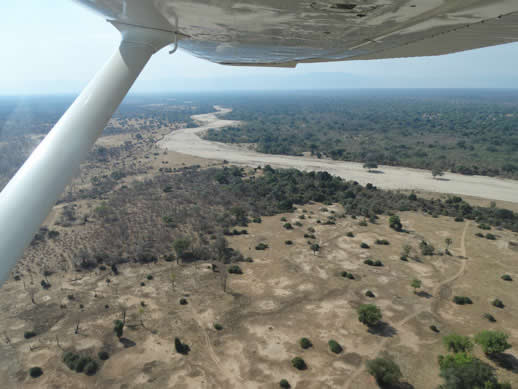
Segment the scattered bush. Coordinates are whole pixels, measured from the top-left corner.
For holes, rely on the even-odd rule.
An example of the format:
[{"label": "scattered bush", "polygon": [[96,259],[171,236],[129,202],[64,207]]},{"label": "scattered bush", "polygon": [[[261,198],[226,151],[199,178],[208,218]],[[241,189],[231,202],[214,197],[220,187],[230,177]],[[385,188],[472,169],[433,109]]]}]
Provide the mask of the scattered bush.
[{"label": "scattered bush", "polygon": [[368,372],[376,379],[377,383],[381,386],[389,386],[396,385],[402,377],[401,371],[398,365],[394,362],[392,358],[387,356],[385,357],[379,357],[372,360],[368,360],[366,363]]},{"label": "scattered bush", "polygon": [[484,318],[491,322],[496,322],[496,320],[493,315],[489,313],[485,313],[483,316],[483,318]]},{"label": "scattered bush", "polygon": [[25,339],[29,339],[36,336],[37,334],[33,331],[28,331],[24,332],[24,337]]},{"label": "scattered bush", "polygon": [[92,360],[88,362],[84,368],[84,371],[86,375],[90,376],[95,375],[98,370],[98,363],[94,360]]},{"label": "scattered bush", "polygon": [[481,233],[479,232],[478,232],[474,234],[476,235],[475,236],[482,238],[485,236]]},{"label": "scattered bush", "polygon": [[33,367],[29,369],[29,375],[33,378],[37,378],[43,375],[43,371],[41,367]]},{"label": "scattered bush", "polygon": [[286,240],[285,243],[287,245],[292,245],[293,243],[294,242],[290,240]]},{"label": "scattered bush", "polygon": [[363,242],[361,242],[360,245],[361,248],[364,249],[369,249],[370,247],[367,243]]},{"label": "scattered bush", "polygon": [[254,217],[252,220],[253,223],[261,223],[262,221],[261,217]]},{"label": "scattered bush", "polygon": [[98,353],[98,357],[99,359],[105,361],[103,360],[108,360],[109,358],[109,353],[105,351],[101,351]]},{"label": "scattered bush", "polygon": [[502,310],[505,306],[503,302],[501,300],[497,298],[492,301],[492,305],[498,308],[502,308]]},{"label": "scattered bush", "polygon": [[378,239],[374,242],[378,245],[388,245],[390,244],[388,240],[384,239]]},{"label": "scattered bush", "polygon": [[152,276],[154,275],[148,274],[146,278],[148,279],[146,280],[153,280],[154,277]]},{"label": "scattered bush", "polygon": [[372,291],[368,290],[367,290],[365,294],[365,296],[369,297],[370,298],[374,298],[375,296],[375,295]]},{"label": "scattered bush", "polygon": [[382,318],[382,314],[380,309],[376,305],[372,304],[364,304],[359,306],[357,310],[358,316],[358,320],[362,323],[368,326],[374,326],[378,324]]},{"label": "scattered bush", "polygon": [[483,224],[479,224],[478,227],[480,229],[485,230],[489,230],[492,228],[489,225],[485,224],[481,223]]},{"label": "scattered bush", "polygon": [[378,267],[382,267],[383,265],[383,263],[379,260],[375,260],[375,261],[371,259],[368,259],[364,261],[364,264],[366,264],[370,266]]},{"label": "scattered bush", "polygon": [[446,389],[477,388],[498,388],[502,389],[505,388],[498,383],[494,374],[494,369],[469,353],[461,352],[455,354],[451,354],[444,356],[439,356],[440,376],[445,380],[445,384],[440,387]]},{"label": "scattered bush", "polygon": [[337,342],[335,340],[331,339],[328,343],[330,350],[334,353],[338,354],[342,352],[343,350],[342,346]]},{"label": "scattered bush", "polygon": [[456,217],[455,217],[454,221],[457,222],[464,222],[464,218],[459,216],[458,216]]},{"label": "scattered bush", "polygon": [[435,250],[434,246],[427,242],[423,240],[422,240],[419,245],[422,255],[429,256],[433,255],[435,251]]},{"label": "scattered bush", "polygon": [[486,239],[491,240],[496,240],[496,236],[493,234],[489,233],[488,232],[485,236]]},{"label": "scattered bush", "polygon": [[183,298],[181,298],[179,302],[181,305],[187,305],[188,303],[187,299]]},{"label": "scattered bush", "polygon": [[397,231],[402,231],[402,224],[400,220],[399,216],[395,215],[391,215],[389,219],[389,227]]},{"label": "scattered bush", "polygon": [[293,367],[299,370],[303,370],[307,369],[307,366],[305,362],[302,358],[298,357],[296,357],[291,360],[291,362]]},{"label": "scattered bush", "polygon": [[255,248],[257,250],[264,250],[268,248],[269,246],[267,244],[263,243],[259,243]]},{"label": "scattered bush", "polygon": [[299,342],[300,346],[304,349],[308,349],[308,348],[312,347],[312,342],[307,338],[304,337],[299,340]]},{"label": "scattered bush", "polygon": [[470,352],[473,348],[473,344],[469,337],[463,336],[453,333],[443,337],[443,343],[449,352],[450,351],[455,353],[462,352]]},{"label": "scattered bush", "polygon": [[239,265],[233,265],[228,268],[228,272],[231,274],[239,274],[237,275],[243,274],[243,272]]},{"label": "scattered bush", "polygon": [[214,323],[214,328],[218,331],[219,331],[223,330],[223,326],[222,325],[218,323]]},{"label": "scattered bush", "polygon": [[354,237],[354,233],[350,231],[346,233],[346,236],[349,237]]},{"label": "scattered bush", "polygon": [[182,343],[180,339],[177,337],[176,336],[174,341],[175,345],[175,348],[176,352],[183,355],[187,355],[190,351],[190,347],[186,344]]},{"label": "scattered bush", "polygon": [[291,223],[285,223],[283,226],[284,228],[288,230],[292,230],[293,229],[293,225],[292,227]]},{"label": "scattered bush", "polygon": [[354,275],[351,273],[346,271],[342,271],[344,272],[341,272],[341,276],[345,278],[352,279],[354,279]]},{"label": "scattered bush", "polygon": [[485,354],[489,355],[493,355],[501,353],[512,347],[507,341],[508,335],[500,331],[493,331],[485,330],[487,331],[482,331],[475,335],[475,343],[479,344],[482,348]]},{"label": "scattered bush", "polygon": [[286,379],[281,379],[279,385],[280,387],[284,389],[288,389],[292,387],[291,386],[289,383]]},{"label": "scattered bush", "polygon": [[469,297],[463,296],[454,296],[453,301],[455,304],[462,305],[471,304],[473,303],[471,299]]},{"label": "scattered bush", "polygon": [[511,281],[513,280],[511,276],[507,274],[505,274],[501,276],[501,279],[505,281]]},{"label": "scattered bush", "polygon": [[121,320],[115,320],[114,323],[114,331],[117,337],[120,338],[121,338],[123,334],[124,324]]},{"label": "scattered bush", "polygon": [[441,332],[440,331],[436,325],[432,325],[429,327],[433,332],[437,333]]}]

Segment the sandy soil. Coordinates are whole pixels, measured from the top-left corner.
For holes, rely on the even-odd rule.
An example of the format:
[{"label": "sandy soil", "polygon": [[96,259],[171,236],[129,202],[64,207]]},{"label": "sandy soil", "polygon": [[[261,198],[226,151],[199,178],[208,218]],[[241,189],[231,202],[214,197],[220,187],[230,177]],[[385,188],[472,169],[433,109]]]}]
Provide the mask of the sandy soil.
[{"label": "sandy soil", "polygon": [[169,150],[194,156],[219,160],[226,160],[232,163],[254,167],[267,164],[279,168],[293,168],[309,171],[327,171],[332,174],[364,184],[371,183],[381,188],[388,189],[406,189],[474,196],[482,198],[514,202],[518,202],[518,181],[481,176],[466,176],[458,174],[447,173],[439,179],[433,179],[429,171],[409,168],[386,166],[380,166],[378,171],[374,173],[366,171],[361,163],[337,161],[303,157],[263,154],[241,147],[201,139],[199,135],[209,129],[216,129],[232,125],[239,125],[238,121],[222,119],[218,117],[227,113],[232,109],[215,106],[217,112],[191,116],[202,125],[196,128],[186,128],[174,131],[165,137],[159,142],[160,146]]}]

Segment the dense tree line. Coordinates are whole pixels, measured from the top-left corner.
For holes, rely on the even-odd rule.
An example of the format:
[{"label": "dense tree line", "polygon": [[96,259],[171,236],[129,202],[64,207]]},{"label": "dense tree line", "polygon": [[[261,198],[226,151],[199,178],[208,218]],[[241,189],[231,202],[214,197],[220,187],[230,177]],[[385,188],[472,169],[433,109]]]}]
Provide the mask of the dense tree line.
[{"label": "dense tree line", "polygon": [[282,94],[228,101],[234,109],[227,117],[245,122],[242,126],[208,131],[207,139],[230,143],[256,143],[258,151],[265,153],[299,155],[305,151],[317,156],[347,161],[374,162],[387,165],[399,165],[426,169],[435,168],[465,174],[497,175],[518,178],[518,94],[514,92],[478,91],[469,92],[423,91],[402,92],[359,91],[355,92],[303,94]]}]

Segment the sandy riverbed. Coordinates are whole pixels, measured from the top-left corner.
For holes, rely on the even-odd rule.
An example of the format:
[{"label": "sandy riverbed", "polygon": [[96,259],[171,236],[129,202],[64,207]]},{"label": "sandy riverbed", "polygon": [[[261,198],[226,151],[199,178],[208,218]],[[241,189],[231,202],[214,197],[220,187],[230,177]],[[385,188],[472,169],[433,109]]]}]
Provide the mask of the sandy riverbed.
[{"label": "sandy riverbed", "polygon": [[337,161],[305,157],[265,154],[243,149],[227,144],[200,139],[199,134],[209,129],[216,129],[232,125],[238,125],[238,121],[221,119],[221,117],[232,109],[215,106],[216,112],[191,116],[194,120],[201,124],[200,127],[175,130],[159,142],[160,146],[176,152],[209,159],[226,160],[234,164],[256,167],[268,164],[276,168],[293,168],[309,171],[325,171],[349,180],[355,180],[362,184],[370,183],[384,189],[412,189],[443,193],[450,193],[504,201],[518,202],[518,181],[481,176],[466,176],[458,174],[447,173],[440,179],[433,179],[430,171],[400,167],[380,166],[377,173],[368,173],[361,163]]}]

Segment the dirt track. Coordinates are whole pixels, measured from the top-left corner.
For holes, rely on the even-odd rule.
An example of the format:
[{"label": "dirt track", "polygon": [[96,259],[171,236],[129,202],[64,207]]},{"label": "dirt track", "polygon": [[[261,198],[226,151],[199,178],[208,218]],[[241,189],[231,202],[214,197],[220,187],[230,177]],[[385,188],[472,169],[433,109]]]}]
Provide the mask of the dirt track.
[{"label": "dirt track", "polygon": [[218,117],[231,111],[231,109],[215,106],[217,112],[191,116],[194,120],[202,124],[200,127],[177,130],[166,136],[159,144],[169,150],[199,157],[211,159],[226,160],[232,163],[254,167],[269,164],[273,167],[280,168],[293,168],[309,171],[325,171],[349,180],[355,180],[362,184],[371,183],[381,188],[388,189],[413,189],[434,192],[476,196],[476,197],[513,202],[518,202],[518,181],[480,176],[466,176],[458,174],[447,173],[440,179],[433,179],[430,171],[400,167],[380,166],[377,173],[370,173],[363,168],[361,163],[326,160],[307,157],[302,157],[264,154],[217,142],[212,142],[202,139],[197,135],[209,129],[215,129],[238,124],[238,121],[222,119]]}]

